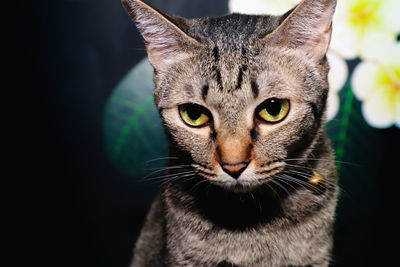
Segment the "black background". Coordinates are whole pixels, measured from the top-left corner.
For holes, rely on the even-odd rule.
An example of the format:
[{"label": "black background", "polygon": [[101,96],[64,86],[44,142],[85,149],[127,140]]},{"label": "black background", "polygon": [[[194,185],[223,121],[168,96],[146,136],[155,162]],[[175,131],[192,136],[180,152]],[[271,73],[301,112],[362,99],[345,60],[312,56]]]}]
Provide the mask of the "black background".
[{"label": "black background", "polygon": [[[22,215],[20,231],[24,233],[21,238],[15,240],[19,257],[50,266],[110,266],[117,267],[128,266],[135,241],[157,187],[134,182],[132,178],[122,174],[110,164],[104,151],[102,125],[104,105],[116,84],[145,54],[143,42],[138,32],[118,0],[43,0],[16,3],[17,14],[12,37],[16,41],[17,55],[14,59],[18,64],[14,87],[19,93],[19,99],[27,100],[27,110],[24,114],[24,138],[26,145],[17,168],[14,173],[23,175],[27,179],[17,180],[23,191],[22,209],[15,212]],[[396,258],[398,218],[397,181],[400,177],[398,170],[399,156],[396,142],[399,138],[399,129],[393,128],[386,130],[375,130],[373,136],[378,139],[370,141],[375,145],[368,156],[373,165],[372,181],[366,187],[362,182],[364,177],[358,177],[353,181],[342,181],[342,186],[348,193],[341,198],[335,235],[334,266],[390,266]],[[148,1],[153,6],[169,13],[187,17],[220,15],[228,12],[227,1],[198,0],[194,1],[174,0]]]}]

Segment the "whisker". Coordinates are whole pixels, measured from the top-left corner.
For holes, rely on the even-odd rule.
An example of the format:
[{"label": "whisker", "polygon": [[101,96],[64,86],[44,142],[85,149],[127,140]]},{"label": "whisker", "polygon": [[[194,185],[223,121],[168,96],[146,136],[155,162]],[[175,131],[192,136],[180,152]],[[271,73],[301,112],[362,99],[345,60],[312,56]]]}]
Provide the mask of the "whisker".
[{"label": "whisker", "polygon": [[288,181],[288,182],[292,182],[302,187],[307,190],[308,190],[308,188],[304,186],[305,185],[299,182],[300,181],[302,180],[298,180],[292,177],[288,176],[284,175],[286,176],[281,175],[277,175],[276,176],[278,179],[282,179]]},{"label": "whisker", "polygon": [[297,174],[302,177],[308,179],[312,177],[314,175],[309,173],[308,173],[295,170],[287,169],[282,172],[284,172],[293,174]]},{"label": "whisker", "polygon": [[169,177],[165,179],[163,179],[162,183],[163,185],[169,182],[173,182],[178,180],[182,180],[184,182],[188,181],[192,179],[194,179],[198,177],[195,173],[188,173],[188,174],[173,176],[174,177]]},{"label": "whisker", "polygon": [[[294,174],[299,176],[308,180],[309,179],[313,176],[313,174],[305,173],[293,170],[284,170],[283,173],[290,174]],[[337,185],[337,183],[335,182],[330,181],[326,180],[324,180],[324,183],[328,185],[338,186]]]},{"label": "whisker", "polygon": [[296,168],[309,170],[313,170],[313,169],[312,167],[308,167],[303,165],[299,165],[293,164],[285,163],[286,166]]},{"label": "whisker", "polygon": [[163,184],[167,184],[165,183],[171,182],[182,179],[183,182],[185,182],[189,181],[198,177],[195,173],[191,173],[193,174],[187,174],[173,177],[165,179],[164,180],[162,183]]},{"label": "whisker", "polygon": [[[287,182],[283,179],[283,180],[280,181],[286,184],[292,188],[294,191],[296,188],[294,186]],[[280,177],[278,176],[275,177],[278,178],[278,181]]]},{"label": "whisker", "polygon": [[151,183],[148,184],[156,184],[160,182],[162,183],[160,184],[165,184],[166,182],[170,182],[183,178],[188,175],[194,175],[192,174],[188,174],[184,175],[180,175],[182,176],[176,175],[178,176],[173,176],[165,178],[154,180],[149,182]]},{"label": "whisker", "polygon": [[168,166],[160,167],[152,168],[148,168],[148,170],[166,170],[179,168],[186,167],[191,167],[191,165],[187,164],[185,165],[176,165]]},{"label": "whisker", "polygon": [[187,171],[168,174],[163,175],[149,178],[146,178],[147,181],[155,180],[159,180],[170,177],[175,176],[183,175],[185,174],[192,173],[196,173],[192,170]]},{"label": "whisker", "polygon": [[323,194],[324,192],[324,191],[320,189],[313,185],[305,183],[305,182],[292,177],[282,177],[280,178],[289,182],[292,182],[300,186],[306,190],[313,190],[320,194]]},{"label": "whisker", "polygon": [[261,216],[262,212],[262,208],[260,202],[261,201],[256,201],[256,200],[253,193],[251,191],[250,194],[252,198],[253,202],[255,206],[257,205],[258,207],[259,213]]},{"label": "whisker", "polygon": [[164,170],[179,169],[184,169],[182,168],[192,167],[189,165],[179,165],[175,166],[170,166],[158,168],[153,168],[156,169],[156,170],[147,175],[142,178],[142,179],[146,179],[159,172],[166,171]]},{"label": "whisker", "polygon": [[288,196],[290,194],[288,190],[276,180],[272,180],[270,181],[274,183],[284,190],[287,194]]},{"label": "whisker", "polygon": [[280,198],[279,193],[268,183],[270,182],[268,182],[261,185],[265,186],[269,186],[267,187],[272,190],[275,194],[276,195],[277,195],[280,200]]},{"label": "whisker", "polygon": [[204,179],[200,181],[193,186],[192,185],[191,191],[193,191],[196,186],[198,186],[204,182],[208,182],[206,181],[208,180]]},{"label": "whisker", "polygon": [[[343,188],[340,185],[337,181],[332,181],[326,180],[323,182],[327,185],[332,186],[336,186],[339,190],[340,193],[342,194],[342,193],[351,199],[351,195]],[[312,176],[312,174],[307,173],[296,170],[291,169],[287,169],[283,171],[283,172],[287,174],[295,174],[307,179],[311,178]],[[312,169],[311,167],[310,169]],[[324,187],[326,187],[325,185]]]},{"label": "whisker", "polygon": [[358,166],[360,165],[354,163],[342,161],[332,159],[322,158],[288,158],[290,159],[286,159],[282,160],[285,162],[290,161],[297,161],[301,160],[310,161],[322,161],[333,162],[338,163],[351,165]]},{"label": "whisker", "polygon": [[[316,186],[312,184],[306,182],[295,177],[285,174],[283,175],[290,181],[295,181],[302,185],[308,187],[306,188],[312,189],[316,191],[321,194],[322,194],[325,192]],[[283,178],[281,179],[286,179],[284,178]]]},{"label": "whisker", "polygon": [[143,163],[146,164],[157,161],[171,159],[180,159],[177,157],[159,157],[161,158],[157,158],[149,160]]}]

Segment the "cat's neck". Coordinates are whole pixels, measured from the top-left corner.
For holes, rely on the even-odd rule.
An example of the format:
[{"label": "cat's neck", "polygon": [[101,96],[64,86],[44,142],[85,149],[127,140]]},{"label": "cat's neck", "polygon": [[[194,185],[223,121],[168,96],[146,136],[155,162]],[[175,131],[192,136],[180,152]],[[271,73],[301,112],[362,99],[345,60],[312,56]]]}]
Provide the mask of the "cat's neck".
[{"label": "cat's neck", "polygon": [[282,208],[279,202],[279,198],[274,189],[266,187],[261,187],[248,193],[235,193],[221,188],[208,182],[201,183],[203,178],[199,177],[190,181],[175,183],[170,183],[166,184],[165,193],[171,204],[176,208],[199,214],[206,219],[211,221],[215,224],[225,228],[230,228],[234,229],[251,227],[263,222],[270,220],[278,216],[282,212]]}]

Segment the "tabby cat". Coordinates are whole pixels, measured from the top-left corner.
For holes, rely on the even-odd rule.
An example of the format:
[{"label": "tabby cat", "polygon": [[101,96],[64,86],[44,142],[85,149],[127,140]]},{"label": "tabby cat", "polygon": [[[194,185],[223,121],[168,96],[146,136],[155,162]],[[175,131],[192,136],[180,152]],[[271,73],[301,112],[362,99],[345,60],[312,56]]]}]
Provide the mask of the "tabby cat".
[{"label": "tabby cat", "polygon": [[304,0],[294,8],[281,16],[232,14],[224,16],[194,19],[185,19],[160,12],[138,0],[122,0],[123,4],[144,38],[149,60],[154,69],[154,99],[164,123],[169,141],[169,159],[161,192],[154,201],[134,250],[133,266],[328,266],[331,258],[333,224],[338,192],[334,155],[324,129],[328,87],[327,75],[329,68],[326,56],[332,29],[332,18],[336,4],[336,0]]}]

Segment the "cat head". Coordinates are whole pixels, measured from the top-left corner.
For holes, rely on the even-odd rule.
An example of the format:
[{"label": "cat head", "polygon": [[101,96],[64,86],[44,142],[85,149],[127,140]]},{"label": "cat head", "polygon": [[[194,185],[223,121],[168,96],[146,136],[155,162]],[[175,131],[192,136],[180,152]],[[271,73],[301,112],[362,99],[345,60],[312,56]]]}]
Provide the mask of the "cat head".
[{"label": "cat head", "polygon": [[154,80],[156,87],[154,91],[155,101],[171,139],[171,151],[191,164],[199,175],[213,183],[233,191],[248,191],[271,180],[284,169],[287,161],[296,158],[308,158],[323,134],[326,100],[329,86],[327,81],[328,65],[325,55],[329,45],[332,27],[332,18],[336,4],[336,0],[305,0],[282,16],[256,16],[233,14],[214,18],[186,19],[165,14],[156,10],[139,0],[122,0],[123,4],[136,24],[144,39],[149,59],[155,71]]}]

